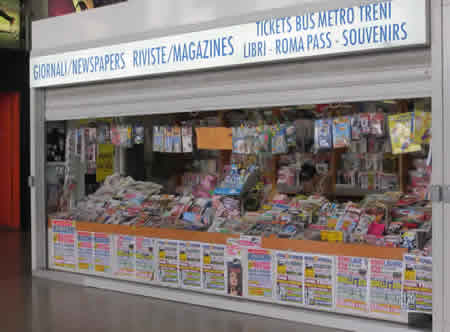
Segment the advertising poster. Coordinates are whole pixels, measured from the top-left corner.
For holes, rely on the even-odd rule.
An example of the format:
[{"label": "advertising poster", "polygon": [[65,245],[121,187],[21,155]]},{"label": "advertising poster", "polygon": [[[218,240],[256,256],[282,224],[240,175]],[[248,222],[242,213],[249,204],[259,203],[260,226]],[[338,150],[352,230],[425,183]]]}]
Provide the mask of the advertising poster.
[{"label": "advertising poster", "polygon": [[53,244],[53,267],[60,268],[68,270],[76,270],[76,242],[75,233],[76,231],[74,222],[69,220],[52,220]]},{"label": "advertising poster", "polygon": [[327,256],[305,255],[304,260],[305,269],[304,273],[305,283],[305,304],[315,308],[332,309],[334,304],[333,301],[334,294],[333,287],[334,263],[334,258]]},{"label": "advertising poster", "polygon": [[158,273],[158,280],[162,283],[169,285],[174,285],[174,286],[179,284],[178,271],[178,241],[170,240],[158,240],[158,254],[159,258]]},{"label": "advertising poster", "polygon": [[96,8],[110,5],[128,1],[126,0],[48,0],[48,11],[49,17],[59,16],[77,12],[80,12]]},{"label": "advertising poster", "polygon": [[116,276],[126,278],[134,278],[135,274],[135,237],[127,235],[115,235],[116,241],[116,248]]},{"label": "advertising poster", "polygon": [[407,311],[411,312],[432,313],[432,257],[421,257],[410,255],[404,255],[404,282],[403,303]]},{"label": "advertising poster", "polygon": [[155,280],[155,265],[156,265],[154,253],[155,249],[155,240],[151,238],[143,237],[136,237],[136,279],[143,281],[151,281]]},{"label": "advertising poster", "polygon": [[180,282],[182,287],[191,288],[201,288],[202,286],[201,259],[202,261],[201,248],[200,243],[180,241],[179,244],[179,266]]},{"label": "advertising poster", "polygon": [[63,233],[64,229],[64,221],[58,220],[53,220],[52,223],[53,245],[53,252],[52,263],[55,268],[64,268],[64,237]]},{"label": "advertising poster", "polygon": [[395,260],[371,259],[370,262],[370,297],[369,301],[370,305],[370,311],[373,312],[390,316],[391,315],[401,315],[402,293],[402,278],[403,262]]},{"label": "advertising poster", "polygon": [[239,239],[229,238],[231,239],[227,239],[226,256],[227,282],[227,294],[234,296],[243,296],[243,276],[242,255],[240,243]]},{"label": "advertising poster", "polygon": [[82,231],[77,231],[78,245],[78,268],[80,272],[84,272],[88,273],[93,271],[94,263],[94,233]]},{"label": "advertising poster", "polygon": [[272,254],[270,250],[258,249],[248,249],[247,261],[248,263],[248,296],[264,298],[271,298],[272,296],[273,283],[272,276]]},{"label": "advertising poster", "polygon": [[225,292],[227,288],[226,285],[225,253],[225,246],[221,245],[211,244],[202,244],[203,260],[203,288],[207,290],[222,292]]},{"label": "advertising poster", "polygon": [[101,274],[110,274],[112,270],[112,236],[108,234],[104,233],[94,233],[94,272]]},{"label": "advertising poster", "polygon": [[286,302],[298,304],[304,304],[303,295],[303,280],[304,282],[303,273],[304,269],[303,264],[303,255],[289,252],[277,252],[275,255],[276,281],[275,289],[274,291],[276,300]]},{"label": "advertising poster", "polygon": [[106,178],[114,173],[114,152],[115,148],[113,144],[99,144],[98,147],[97,165],[96,174],[96,180],[98,183],[103,182]]},{"label": "advertising poster", "polygon": [[0,0],[0,48],[19,48],[21,45],[20,35],[21,21],[21,0]]},{"label": "advertising poster", "polygon": [[353,257],[348,257],[338,256],[337,261],[336,304],[336,308],[353,311],[366,312],[368,309],[368,274],[369,270],[367,258]]},{"label": "advertising poster", "polygon": [[262,246],[262,237],[258,236],[253,236],[241,235],[239,241],[240,246],[243,248],[261,248]]}]

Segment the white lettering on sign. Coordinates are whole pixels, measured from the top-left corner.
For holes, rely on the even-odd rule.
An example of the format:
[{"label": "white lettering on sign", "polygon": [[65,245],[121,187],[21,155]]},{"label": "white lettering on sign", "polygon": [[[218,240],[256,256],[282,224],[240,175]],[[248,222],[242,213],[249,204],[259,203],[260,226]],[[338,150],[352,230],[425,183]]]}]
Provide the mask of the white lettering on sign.
[{"label": "white lettering on sign", "polygon": [[342,8],[306,13],[302,15],[263,20],[253,23],[134,42],[41,57],[31,58],[31,86],[35,88],[151,75],[212,68],[332,55],[411,46],[423,46],[428,44],[427,0],[390,0],[346,8]]}]

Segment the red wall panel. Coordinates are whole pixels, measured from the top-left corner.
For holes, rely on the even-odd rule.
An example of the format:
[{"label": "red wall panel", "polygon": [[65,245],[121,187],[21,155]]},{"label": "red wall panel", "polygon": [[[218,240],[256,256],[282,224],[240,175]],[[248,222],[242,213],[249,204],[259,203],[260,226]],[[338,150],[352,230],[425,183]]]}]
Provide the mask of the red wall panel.
[{"label": "red wall panel", "polygon": [[0,227],[5,228],[20,230],[20,98],[18,93],[0,93]]}]

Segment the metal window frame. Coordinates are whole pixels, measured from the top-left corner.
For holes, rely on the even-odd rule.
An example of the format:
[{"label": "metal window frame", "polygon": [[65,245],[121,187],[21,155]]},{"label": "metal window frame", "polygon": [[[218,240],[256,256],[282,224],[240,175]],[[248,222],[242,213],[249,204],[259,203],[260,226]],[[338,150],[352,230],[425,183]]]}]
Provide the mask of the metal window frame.
[{"label": "metal window frame", "polygon": [[[320,89],[320,80],[315,81],[316,87],[311,86],[305,94],[300,94],[298,89],[305,87],[305,82],[300,80],[289,81],[281,85],[265,82],[257,82],[251,86],[238,85],[227,94],[220,93],[220,78],[217,87],[212,86],[208,91],[185,91],[198,94],[194,102],[181,93],[178,100],[168,96],[172,100],[172,104],[162,100],[153,104],[156,113],[163,113],[171,104],[175,109],[190,110],[202,110],[241,107],[259,107],[285,104],[343,102],[397,98],[432,97],[433,111],[433,184],[439,186],[450,183],[450,144],[443,144],[450,141],[450,131],[445,131],[444,126],[450,119],[450,113],[442,111],[450,106],[450,96],[448,92],[450,44],[444,37],[450,34],[450,24],[442,19],[450,10],[450,0],[432,0],[431,5],[431,48],[432,66],[428,68],[421,67],[391,72],[397,79],[388,81],[389,75],[377,74],[378,83],[370,88],[356,83],[364,78],[365,73],[348,75],[344,73],[337,80],[344,83],[334,88]],[[34,276],[99,288],[119,290],[125,292],[219,308],[276,318],[298,321],[330,327],[362,331],[370,331],[381,328],[385,331],[408,331],[407,327],[385,322],[326,313],[309,311],[304,309],[288,309],[276,305],[224,298],[153,286],[146,286],[119,281],[51,271],[47,270],[47,244],[45,182],[45,120],[75,119],[85,117],[86,113],[80,112],[86,105],[78,108],[73,104],[52,104],[47,95],[53,96],[64,91],[59,89],[31,89],[31,110],[30,114],[31,128],[31,176],[35,178],[31,193],[32,221],[32,268]],[[446,253],[450,252],[450,243],[444,236],[450,232],[450,225],[444,222],[450,214],[450,205],[437,201],[433,205],[433,332],[450,331],[450,325],[445,314],[450,307],[450,288],[444,282],[450,274],[450,261]],[[136,102],[129,109],[126,115],[136,115],[149,113],[144,107],[151,99],[139,99],[139,95],[130,94],[129,99],[135,98]],[[109,111],[102,107],[102,101],[93,99],[90,104],[95,110],[95,116],[110,115]],[[191,75],[214,77],[227,73],[217,72],[186,74],[188,80]],[[167,85],[181,77],[173,76],[153,79]],[[288,70],[296,64],[277,64],[269,67],[268,72],[277,68]],[[70,110],[59,117],[57,112],[52,112],[52,108],[61,110],[65,108]],[[244,72],[255,70],[251,68],[229,70],[231,77],[234,71]],[[361,59],[372,55],[360,55],[351,58]],[[79,87],[80,91],[91,87]],[[329,59],[332,63],[340,59]],[[407,57],[409,51],[402,51]],[[138,86],[143,81],[135,81]],[[385,56],[381,54],[373,57]],[[382,83],[386,79],[388,83]]]}]

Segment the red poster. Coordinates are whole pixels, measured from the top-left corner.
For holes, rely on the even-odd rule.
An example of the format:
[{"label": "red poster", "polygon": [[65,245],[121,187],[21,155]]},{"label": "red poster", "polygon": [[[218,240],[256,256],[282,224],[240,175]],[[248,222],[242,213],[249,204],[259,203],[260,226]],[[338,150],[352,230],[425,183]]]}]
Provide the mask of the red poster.
[{"label": "red poster", "polygon": [[128,0],[48,0],[49,17],[65,15],[71,13],[80,12],[91,9],[110,5],[127,1]]}]

